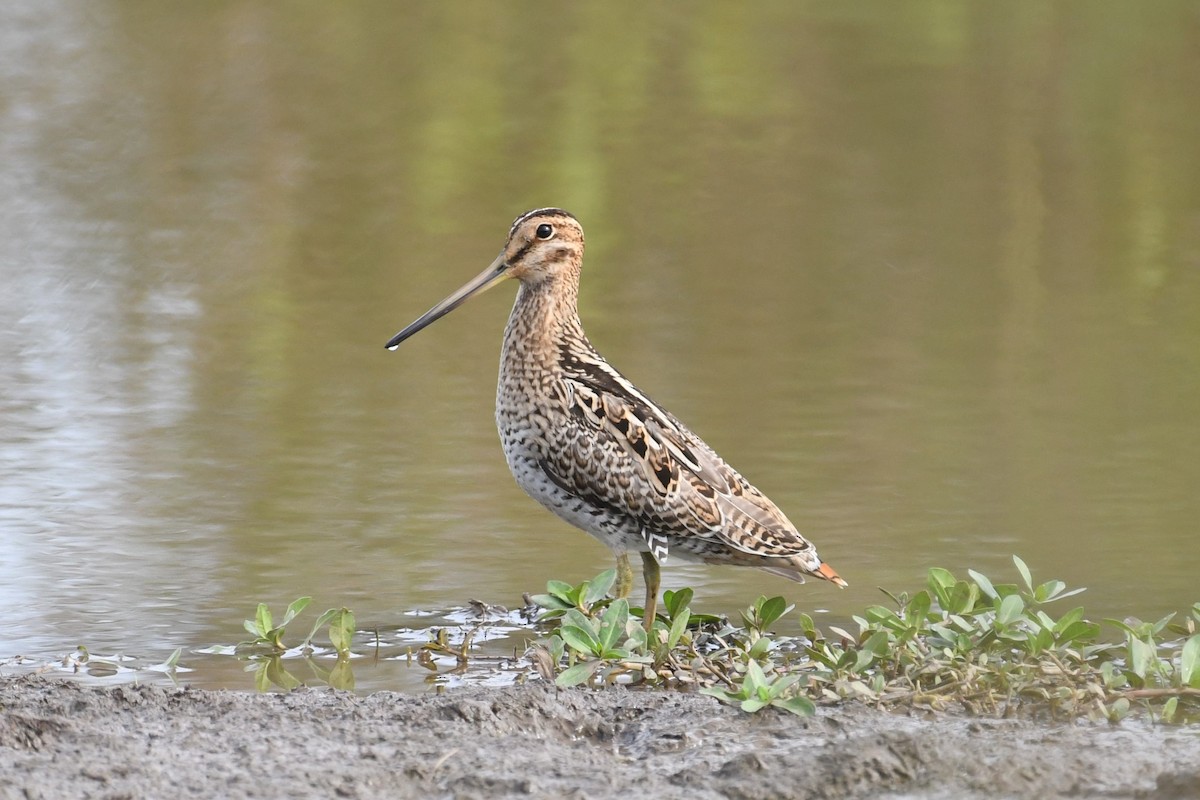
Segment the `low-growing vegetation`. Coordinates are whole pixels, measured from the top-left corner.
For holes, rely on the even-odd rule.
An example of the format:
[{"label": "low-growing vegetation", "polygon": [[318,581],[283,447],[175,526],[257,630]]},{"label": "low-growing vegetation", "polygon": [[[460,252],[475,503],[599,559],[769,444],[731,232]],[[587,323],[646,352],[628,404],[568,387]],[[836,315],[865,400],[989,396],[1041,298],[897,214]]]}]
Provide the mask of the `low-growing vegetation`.
[{"label": "low-growing vegetation", "polygon": [[664,608],[648,637],[627,601],[607,597],[614,578],[611,570],[577,586],[551,581],[546,593],[533,598],[554,628],[532,649],[539,672],[563,686],[621,683],[698,690],[752,712],[772,705],[800,714],[811,713],[818,704],[855,700],[886,708],[962,709],[975,714],[1000,715],[1024,712],[1121,720],[1138,706],[1165,723],[1196,718],[1200,705],[1200,602],[1179,622],[1174,614],[1155,622],[1086,619],[1083,607],[1072,607],[1056,615],[1049,608],[1078,593],[1057,580],[1036,584],[1023,560],[1013,557],[1021,583],[996,583],[972,569],[964,580],[941,568],[930,569],[924,590],[890,596],[891,606],[872,606],[853,618],[857,631],[831,626],[822,631],[808,614],[794,614],[795,634],[768,632],[770,626],[794,609],[782,597],[760,598],[742,613],[742,625],[691,612],[691,589],[665,593]]},{"label": "low-growing vegetation", "polygon": [[[1083,607],[1062,602],[1082,592],[1054,579],[1037,584],[1023,560],[1012,557],[1020,581],[1000,584],[971,569],[964,580],[941,568],[930,569],[923,590],[894,595],[852,617],[852,628],[821,626],[780,597],[761,597],[741,612],[738,622],[692,610],[693,590],[667,591],[649,634],[643,629],[642,610],[612,595],[616,572],[609,570],[577,585],[550,580],[545,593],[526,598],[529,607],[516,612],[475,602],[462,613],[471,623],[429,628],[426,643],[380,652],[380,631],[374,631],[375,659],[403,658],[426,669],[431,683],[502,669],[515,683],[536,674],[563,687],[613,684],[701,692],[753,712],[772,706],[805,716],[821,705],[855,701],[886,709],[960,710],[981,715],[1041,714],[1118,721],[1139,709],[1158,722],[1200,722],[1200,602],[1182,616],[1174,614],[1153,622],[1087,618]],[[287,659],[303,659],[318,681],[343,690],[355,688],[350,659],[356,620],[348,609],[330,609],[320,615],[305,638],[290,646],[284,641],[287,628],[311,602],[306,596],[290,604],[278,624],[264,603],[244,626],[252,638],[236,645],[215,646],[199,652],[244,658],[259,690],[296,688],[303,681],[286,668]],[[544,635],[511,658],[481,658],[478,643],[492,619],[511,626],[516,616]],[[330,646],[318,646],[312,640],[325,627]],[[178,650],[167,664],[173,674],[179,657]]]},{"label": "low-growing vegetation", "polygon": [[[217,645],[198,652],[236,656],[248,662],[247,670],[254,673],[256,688],[261,691],[276,687],[288,690],[301,686],[304,682],[285,667],[284,658],[290,655],[300,656],[318,680],[334,688],[353,690],[355,685],[350,662],[352,639],[356,629],[354,614],[348,608],[328,609],[319,616],[306,637],[296,645],[285,644],[284,637],[288,626],[311,602],[312,597],[297,598],[288,607],[277,625],[269,608],[264,602],[258,604],[254,619],[244,621],[243,627],[253,638],[231,646]],[[332,667],[326,668],[311,657],[321,649],[313,641],[323,627],[327,627],[327,635],[336,659]]]}]

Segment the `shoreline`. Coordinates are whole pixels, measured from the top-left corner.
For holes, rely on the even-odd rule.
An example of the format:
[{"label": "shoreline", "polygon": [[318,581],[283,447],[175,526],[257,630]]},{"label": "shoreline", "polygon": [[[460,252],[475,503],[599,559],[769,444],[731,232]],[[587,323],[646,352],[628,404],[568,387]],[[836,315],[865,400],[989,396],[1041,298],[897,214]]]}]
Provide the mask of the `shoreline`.
[{"label": "shoreline", "polygon": [[0,798],[140,797],[539,797],[767,798],[772,797],[856,798],[1149,797],[1181,800],[1200,796],[1200,728],[1127,720],[1120,724],[971,718],[951,713],[925,715],[888,713],[853,704],[821,709],[810,719],[772,710],[750,715],[701,695],[654,691],[558,689],[542,682],[503,688],[474,687],[421,695],[380,692],[363,696],[326,689],[263,694],[143,685],[100,687],[30,676],[0,677]]}]

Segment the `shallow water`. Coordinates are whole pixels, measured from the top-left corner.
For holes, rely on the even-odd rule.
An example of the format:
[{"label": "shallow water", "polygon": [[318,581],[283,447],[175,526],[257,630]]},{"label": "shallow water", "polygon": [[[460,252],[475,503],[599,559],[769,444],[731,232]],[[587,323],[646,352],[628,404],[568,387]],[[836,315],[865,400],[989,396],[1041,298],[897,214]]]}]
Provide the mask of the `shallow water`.
[{"label": "shallow water", "polygon": [[[768,592],[841,620],[891,591],[918,588],[929,565],[1015,579],[1009,555],[1019,553],[1039,576],[1090,587],[1082,599],[1092,616],[1160,616],[1198,601],[1200,492],[1200,101],[1184,77],[1200,70],[1200,32],[1190,3],[961,7],[938,4],[762,5],[754,15],[724,4],[651,8],[589,3],[514,11],[491,3],[400,6],[8,2],[0,20],[0,655],[60,656],[79,645],[155,658],[237,640],[256,604],[314,595],[313,609],[349,605],[365,626],[404,627],[406,611],[455,608],[471,597],[512,606],[551,577],[579,582],[611,564],[606,550],[525,499],[506,472],[491,419],[497,354],[512,287],[499,288],[388,354],[382,342],[492,259],[513,216],[535,205],[562,205],[580,216],[590,241],[580,309],[592,339],[606,356],[775,499],[852,586],[794,585],[753,571],[670,566],[666,586],[693,585],[701,609],[729,612]],[[225,686],[224,672],[205,668],[199,682]]]}]

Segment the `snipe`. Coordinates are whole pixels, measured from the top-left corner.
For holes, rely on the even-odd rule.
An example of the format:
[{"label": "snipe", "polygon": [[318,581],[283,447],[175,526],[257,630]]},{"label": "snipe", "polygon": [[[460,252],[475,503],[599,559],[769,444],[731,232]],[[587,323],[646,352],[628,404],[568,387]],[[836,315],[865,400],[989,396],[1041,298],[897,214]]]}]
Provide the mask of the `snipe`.
[{"label": "snipe", "polygon": [[562,209],[546,208],[528,212],[515,219],[502,252],[485,270],[394,336],[385,346],[390,349],[483,291],[512,276],[521,283],[503,338],[495,415],[507,463],[521,489],[555,514],[607,544],[618,555],[618,593],[627,594],[633,581],[627,553],[641,553],[646,589],[644,624],[649,632],[655,617],[660,566],[669,556],[706,563],[756,567],[801,582],[810,574],[844,587],[847,583],[817,555],[816,549],[769,500],[685,426],[646,396],[599,355],[586,337],[576,309],[584,246],[584,232],[575,217]]}]

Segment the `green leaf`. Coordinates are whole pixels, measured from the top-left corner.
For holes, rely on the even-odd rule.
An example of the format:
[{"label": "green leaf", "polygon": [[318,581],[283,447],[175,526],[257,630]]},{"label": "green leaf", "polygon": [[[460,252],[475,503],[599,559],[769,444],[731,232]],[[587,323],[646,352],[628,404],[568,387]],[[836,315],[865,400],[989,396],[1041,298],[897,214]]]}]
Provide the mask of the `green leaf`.
[{"label": "green leaf", "polygon": [[669,617],[674,620],[685,610],[688,608],[693,597],[693,590],[689,588],[684,588],[677,591],[669,591],[664,592],[664,606],[667,611]]},{"label": "green leaf", "polygon": [[837,669],[837,660],[824,650],[809,646],[804,648],[806,654],[811,658],[831,670]]},{"label": "green leaf", "polygon": [[905,609],[905,617],[909,623],[917,623],[923,621],[927,616],[932,606],[932,598],[929,592],[923,590],[913,595]]},{"label": "green leaf", "polygon": [[581,653],[589,655],[599,655],[602,649],[598,640],[593,634],[591,630],[569,625],[564,625],[560,628],[559,633],[566,645]]},{"label": "green leaf", "polygon": [[747,663],[747,670],[746,675],[743,681],[743,688],[749,695],[753,695],[757,694],[760,688],[767,688],[767,681],[764,673],[759,664],[752,660]]},{"label": "green leaf", "polygon": [[761,698],[754,697],[741,701],[740,707],[742,711],[749,713],[754,713],[769,705],[770,701]]},{"label": "green leaf", "polygon": [[667,645],[668,649],[674,649],[677,645],[686,629],[690,616],[690,610],[685,606],[675,612],[671,613],[672,621],[667,640]]},{"label": "green leaf", "polygon": [[944,609],[953,614],[961,614],[968,613],[974,609],[979,595],[979,589],[977,585],[963,581],[959,581],[955,585],[949,596],[949,608]]},{"label": "green leaf", "polygon": [[260,632],[255,621],[249,620],[244,620],[243,626],[246,631],[253,636],[260,638],[263,632]]},{"label": "green leaf", "polygon": [[1040,653],[1050,648],[1053,643],[1053,635],[1049,629],[1041,629],[1033,639],[1030,648],[1031,653],[1035,655]]},{"label": "green leaf", "polygon": [[602,662],[593,660],[579,663],[563,671],[555,680],[555,684],[561,687],[569,687],[578,685],[589,681]]},{"label": "green leaf", "polygon": [[257,609],[255,624],[260,635],[266,636],[273,626],[271,612],[265,603],[259,603]]},{"label": "green leaf", "polygon": [[809,698],[802,696],[796,696],[783,700],[778,700],[773,704],[795,714],[801,716],[812,716],[816,710],[815,704]]},{"label": "green leaf", "polygon": [[1067,612],[1054,623],[1053,630],[1056,635],[1060,635],[1069,627],[1083,618],[1084,611],[1083,607],[1077,607]]},{"label": "green leaf", "polygon": [[835,669],[848,669],[856,662],[856,651],[850,650],[846,650],[841,653],[835,665]]},{"label": "green leaf", "polygon": [[356,629],[354,614],[348,609],[342,608],[335,613],[330,622],[328,633],[332,645],[339,655],[340,660],[348,656],[352,639]]},{"label": "green leaf", "polygon": [[737,698],[736,694],[719,687],[704,687],[699,690],[699,694],[713,697],[723,702],[730,702]]},{"label": "green leaf", "polygon": [[302,644],[307,647],[311,647],[311,643],[313,639],[317,634],[339,611],[338,609],[328,609],[320,615],[314,623],[308,635]]},{"label": "green leaf", "polygon": [[863,645],[861,649],[865,650],[878,657],[884,657],[889,653],[891,638],[886,631],[877,631],[871,635]]},{"label": "green leaf", "polygon": [[767,654],[771,647],[771,639],[767,636],[760,636],[754,643],[747,652],[748,657],[753,660],[757,660],[762,658]]},{"label": "green leaf", "polygon": [[600,573],[588,583],[588,587],[583,599],[585,605],[590,606],[594,604],[605,597],[615,582],[616,578],[616,573],[615,569],[609,569]]},{"label": "green leaf", "polygon": [[626,624],[626,633],[627,635],[626,646],[636,652],[645,652],[648,642],[648,637],[640,622],[631,618]]},{"label": "green leaf", "polygon": [[931,592],[938,593],[938,589],[948,589],[952,587],[957,583],[957,579],[947,570],[937,567],[933,567],[928,570],[928,578],[927,583]]},{"label": "green leaf", "polygon": [[857,642],[857,637],[844,629],[837,626],[831,626],[828,627],[830,631],[836,634],[840,637],[850,642]]},{"label": "green leaf", "polygon": [[1123,621],[1112,618],[1103,618],[1104,623],[1118,628],[1128,635],[1131,636],[1138,636],[1139,632],[1133,627]]},{"label": "green leaf", "polygon": [[1011,624],[1021,617],[1024,610],[1024,602],[1019,595],[1011,595],[1004,598],[1001,602],[996,618],[996,622],[1002,626]]},{"label": "green leaf", "polygon": [[871,666],[875,661],[875,656],[870,650],[859,650],[855,655],[855,659],[852,671],[856,673],[860,673]]},{"label": "green leaf", "polygon": [[532,602],[542,608],[552,611],[565,610],[574,606],[555,594],[538,594],[531,597]]},{"label": "green leaf", "polygon": [[294,600],[287,608],[283,619],[281,623],[281,627],[286,625],[309,605],[313,598],[306,596]]},{"label": "green leaf", "polygon": [[546,586],[547,592],[565,602],[570,606],[575,605],[571,600],[575,587],[565,582],[556,580],[548,580]]},{"label": "green leaf", "polygon": [[764,629],[768,627],[788,611],[788,606],[786,600],[780,596],[775,596],[762,603],[759,609],[760,626]]},{"label": "green leaf", "polygon": [[593,619],[575,607],[565,612],[562,623],[576,626],[591,631],[594,635],[598,632]]},{"label": "green leaf", "polygon": [[1082,620],[1078,620],[1068,625],[1058,636],[1059,640],[1064,643],[1087,642],[1095,641],[1099,637],[1100,631],[1100,627],[1098,624]]},{"label": "green leaf", "polygon": [[268,631],[265,637],[272,647],[281,651],[286,649],[282,642],[282,638],[285,628],[279,627]]},{"label": "green leaf", "polygon": [[770,694],[772,698],[777,699],[783,694],[792,686],[803,678],[799,675],[792,674],[790,675],[785,675],[776,679],[770,686]]},{"label": "green leaf", "polygon": [[598,639],[601,651],[606,651],[614,647],[624,632],[629,615],[629,608],[628,603],[623,597],[614,601],[605,612],[602,619],[601,628]]},{"label": "green leaf", "polygon": [[1179,696],[1173,696],[1164,703],[1160,716],[1160,720],[1167,723],[1173,722],[1177,711]]},{"label": "green leaf", "polygon": [[1029,569],[1023,560],[1013,554],[1012,559],[1027,588],[1031,593],[1033,590],[1032,577]]},{"label": "green leaf", "polygon": [[1129,714],[1130,708],[1130,702],[1128,698],[1124,697],[1120,697],[1108,707],[1110,720],[1119,721]]},{"label": "green leaf", "polygon": [[1172,612],[1152,625],[1152,633],[1156,635],[1162,631],[1171,621],[1176,616],[1176,612]]},{"label": "green leaf", "polygon": [[1137,637],[1129,637],[1128,642],[1129,662],[1127,666],[1138,678],[1145,679],[1155,659],[1156,653],[1153,645]]},{"label": "green leaf", "polygon": [[1180,675],[1182,683],[1186,686],[1193,688],[1200,688],[1200,634],[1196,634],[1188,639],[1182,647],[1180,661]]},{"label": "green leaf", "polygon": [[890,609],[880,606],[871,606],[864,610],[866,627],[874,627],[883,626],[893,630],[902,630],[907,627],[906,623],[894,612]]},{"label": "green leaf", "polygon": [[1055,601],[1067,598],[1068,597],[1074,596],[1086,591],[1086,587],[1080,587],[1059,593],[1047,600],[1050,601]]},{"label": "green leaf", "polygon": [[1066,589],[1066,584],[1060,580],[1052,580],[1039,585],[1034,591],[1034,597],[1037,602],[1047,602],[1053,599]]},{"label": "green leaf", "polygon": [[544,645],[550,656],[553,663],[557,664],[563,659],[565,644],[559,635],[551,635],[545,640]]},{"label": "green leaf", "polygon": [[1055,620],[1039,608],[1033,612],[1030,618],[1042,629],[1047,632],[1053,633],[1055,629],[1056,624]]},{"label": "green leaf", "polygon": [[165,668],[172,671],[176,669],[177,666],[182,653],[182,648],[176,648],[164,663]]},{"label": "green leaf", "polygon": [[976,571],[968,569],[968,574],[979,586],[981,591],[991,599],[996,599],[998,595],[991,582],[987,577]]}]

